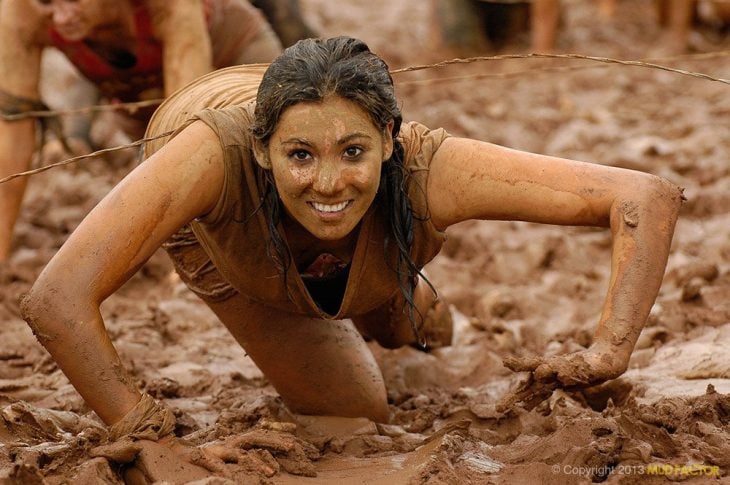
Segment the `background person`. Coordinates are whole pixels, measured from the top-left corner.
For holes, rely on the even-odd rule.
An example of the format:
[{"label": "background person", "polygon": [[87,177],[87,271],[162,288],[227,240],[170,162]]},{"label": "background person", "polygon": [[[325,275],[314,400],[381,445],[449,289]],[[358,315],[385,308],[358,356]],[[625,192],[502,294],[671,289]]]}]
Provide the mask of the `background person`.
[{"label": "background person", "polygon": [[[110,101],[126,102],[160,98],[173,92],[199,76],[219,67],[239,64],[271,61],[281,50],[281,44],[260,12],[245,0],[187,0],[176,2],[157,0],[15,0],[0,2],[0,112],[12,114],[45,108],[39,97],[39,81],[41,77],[41,55],[46,47],[54,47],[63,53],[83,76],[91,82],[98,92],[68,92],[73,104],[93,102],[100,95]],[[0,120],[0,178],[27,170],[30,165],[36,142],[35,122],[31,119],[10,122]],[[6,261],[10,255],[13,231],[27,183],[25,177],[0,185],[0,262]],[[122,128],[134,140],[143,133],[152,110],[148,108],[129,116],[115,115],[114,126]],[[72,133],[68,145],[78,152],[88,150],[86,133]],[[84,123],[74,125],[83,131]],[[62,150],[58,143],[55,150]]]}]

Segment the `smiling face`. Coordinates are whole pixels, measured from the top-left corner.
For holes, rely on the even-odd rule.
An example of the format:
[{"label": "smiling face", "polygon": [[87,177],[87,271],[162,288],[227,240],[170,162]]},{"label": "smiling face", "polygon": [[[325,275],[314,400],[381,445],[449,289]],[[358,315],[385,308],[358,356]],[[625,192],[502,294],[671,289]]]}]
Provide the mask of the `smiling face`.
[{"label": "smiling face", "polygon": [[356,103],[337,96],[329,96],[318,102],[302,102],[289,107],[283,112],[273,133],[266,153],[257,153],[258,158],[270,162],[279,195],[287,214],[317,239],[329,241],[338,241],[350,235],[372,203],[378,190],[382,162],[390,157],[393,148],[392,135],[392,121],[383,131],[375,126],[368,114]]},{"label": "smiling face", "polygon": [[54,27],[63,38],[70,41],[80,41],[87,37],[92,31],[104,14],[103,1],[97,0],[35,0],[41,9],[50,17]]}]

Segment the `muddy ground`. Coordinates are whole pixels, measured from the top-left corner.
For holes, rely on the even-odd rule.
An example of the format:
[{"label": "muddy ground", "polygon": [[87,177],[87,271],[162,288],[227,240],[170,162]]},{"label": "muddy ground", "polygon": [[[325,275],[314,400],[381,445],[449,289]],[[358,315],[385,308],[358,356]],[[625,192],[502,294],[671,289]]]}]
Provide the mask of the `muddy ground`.
[{"label": "muddy ground", "polygon": [[[610,233],[602,229],[558,227],[506,222],[471,222],[452,229],[443,252],[426,270],[452,308],[456,321],[455,345],[428,354],[409,348],[390,351],[372,347],[387,380],[393,420],[387,426],[362,420],[292,417],[254,365],[214,317],[174,276],[164,254],[158,254],[101,308],[118,351],[142,388],[171,405],[178,417],[177,433],[196,445],[241,436],[245,451],[239,463],[226,464],[228,477],[236,483],[574,483],[586,482],[639,483],[724,481],[730,472],[730,139],[730,85],[646,68],[598,65],[585,61],[531,59],[487,62],[395,75],[405,117],[449,132],[532,151],[660,174],[687,189],[662,290],[624,376],[601,387],[570,393],[560,391],[530,411],[516,407],[500,415],[493,405],[523,378],[502,366],[503,357],[571,352],[588,345],[601,308],[609,274]],[[128,169],[105,160],[95,160],[34,176],[18,230],[18,250],[0,276],[0,319],[3,345],[0,349],[0,473],[5,483],[120,483],[118,471],[101,458],[91,459],[89,449],[103,442],[106,433],[18,316],[17,300],[84,215]],[[305,15],[323,35],[350,34],[363,38],[395,68],[471,54],[444,47],[435,35],[427,1],[302,0]],[[649,0],[622,1],[612,21],[599,18],[592,2],[570,1],[564,10],[558,51],[630,59],[666,56]],[[730,79],[730,61],[725,57],[663,61],[678,68]],[[692,48],[706,52],[730,49],[730,38],[703,27],[693,35]],[[499,53],[528,52],[526,35],[514,37]],[[558,65],[581,68],[558,72],[535,70]],[[497,53],[487,44],[479,54]]]}]

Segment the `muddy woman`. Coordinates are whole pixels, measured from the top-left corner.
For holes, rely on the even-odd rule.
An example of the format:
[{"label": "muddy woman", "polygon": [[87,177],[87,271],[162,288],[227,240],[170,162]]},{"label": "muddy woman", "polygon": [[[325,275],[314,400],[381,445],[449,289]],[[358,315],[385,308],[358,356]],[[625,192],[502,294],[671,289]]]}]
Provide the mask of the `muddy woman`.
[{"label": "muddy woman", "polygon": [[[54,83],[54,79],[67,78],[72,86],[53,84],[49,88],[65,107],[79,107],[94,104],[100,96],[111,102],[129,102],[161,98],[215,68],[254,62],[269,62],[282,52],[280,41],[262,14],[246,0],[1,0],[0,5],[0,113],[10,115],[46,109],[40,99],[39,81]],[[28,170],[35,147],[35,122],[31,119],[8,122],[0,119],[0,178]],[[0,265],[10,257],[13,230],[20,208],[27,182],[22,178],[0,185]],[[63,147],[57,138],[44,147],[44,159],[63,158],[64,150],[78,154],[88,152],[90,143],[87,117],[78,119],[66,126],[67,142]],[[105,125],[121,129],[137,140],[144,131],[152,111],[143,109],[130,116],[120,114]],[[65,55],[83,77],[68,68],[60,72],[68,63],[42,63],[42,53],[46,47],[54,47]],[[283,3],[278,11],[284,11],[294,1],[266,0],[262,4]],[[107,134],[99,134],[96,141],[107,138]]]},{"label": "muddy woman", "polygon": [[174,419],[165,405],[140,392],[123,367],[102,320],[99,305],[129,279],[161,245],[167,249],[181,278],[212,310],[258,366],[292,412],[313,415],[363,416],[380,423],[390,419],[384,380],[363,336],[390,348],[410,344],[447,345],[451,337],[449,312],[420,271],[440,250],[448,227],[466,220],[522,220],[549,224],[609,226],[613,236],[611,276],[603,309],[591,347],[576,353],[542,359],[533,366],[535,378],[567,386],[595,384],[622,375],[660,286],[681,201],[681,189],[660,178],[640,172],[522,152],[476,140],[461,138],[402,118],[387,65],[358,39],[342,37],[302,41],[287,49],[269,67],[237,66],[204,76],[166,100],[151,119],[148,136],[179,128],[169,142],[148,145],[146,161],[136,168],[85,218],[44,270],[22,303],[24,318],[87,403],[110,427],[111,439],[133,441],[143,452],[152,448],[167,459],[186,461],[185,449],[171,434]]}]

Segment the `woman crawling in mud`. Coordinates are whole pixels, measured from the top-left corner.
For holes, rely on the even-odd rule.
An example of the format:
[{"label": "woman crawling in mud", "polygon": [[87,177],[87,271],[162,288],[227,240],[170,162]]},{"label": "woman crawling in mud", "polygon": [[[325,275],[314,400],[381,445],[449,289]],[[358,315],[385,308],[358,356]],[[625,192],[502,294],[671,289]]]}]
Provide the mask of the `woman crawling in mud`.
[{"label": "woman crawling in mud", "polygon": [[84,220],[44,270],[22,304],[24,318],[87,403],[111,427],[110,438],[162,451],[171,460],[190,460],[171,433],[175,421],[170,410],[147,395],[141,395],[119,359],[102,320],[100,304],[130,278],[161,245],[167,249],[181,278],[215,313],[296,414],[359,416],[386,423],[390,417],[383,378],[363,336],[390,348],[416,343],[432,347],[450,343],[449,310],[419,271],[439,252],[449,226],[471,219],[528,221],[551,224],[610,227],[613,236],[612,271],[605,303],[591,346],[581,352],[535,360],[529,368],[537,381],[570,387],[596,384],[623,374],[661,283],[681,199],[681,190],[663,179],[640,172],[522,152],[476,140],[461,138],[402,119],[387,65],[358,39],[304,40],[285,50],[270,66],[235,66],[204,76],[169,98],[156,112],[147,131],[150,137],[178,128],[170,141],[148,145],[148,159],[123,180]]}]

